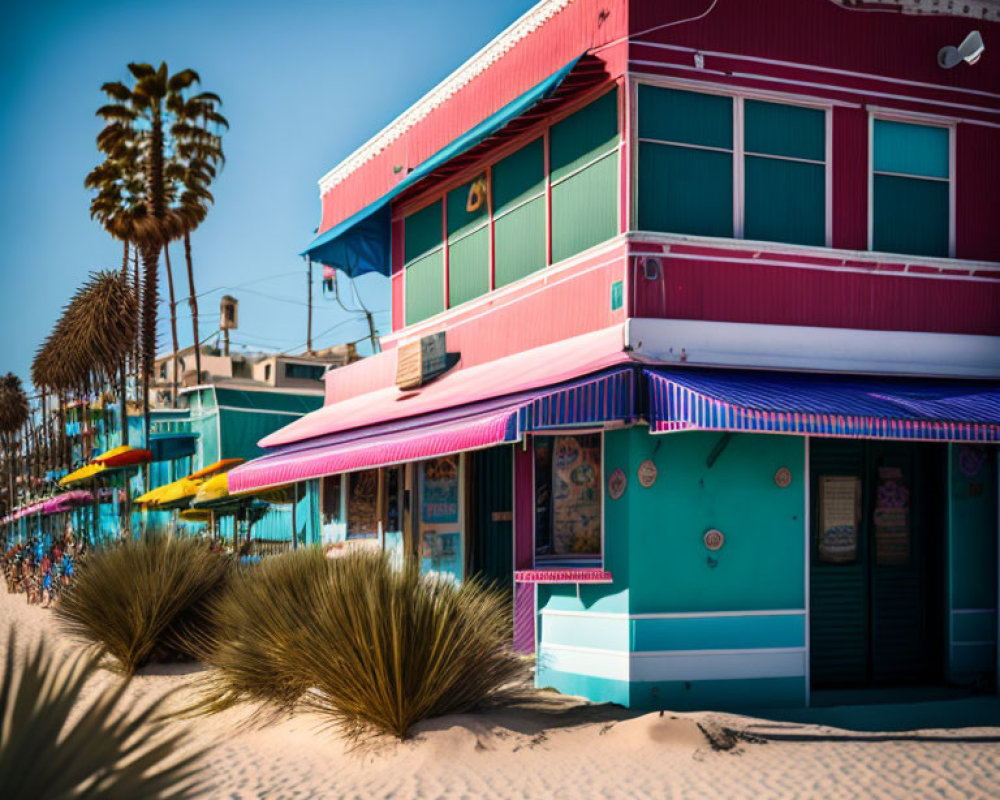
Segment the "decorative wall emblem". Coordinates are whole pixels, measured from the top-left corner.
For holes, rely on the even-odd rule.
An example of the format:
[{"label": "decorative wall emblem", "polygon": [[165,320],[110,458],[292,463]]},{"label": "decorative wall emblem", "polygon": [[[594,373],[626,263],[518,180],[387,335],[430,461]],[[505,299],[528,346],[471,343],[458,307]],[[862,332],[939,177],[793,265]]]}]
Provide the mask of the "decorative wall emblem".
[{"label": "decorative wall emblem", "polygon": [[638,481],[643,488],[650,488],[656,481],[658,474],[658,470],[654,462],[650,459],[646,459],[639,465],[638,472]]},{"label": "decorative wall emblem", "polygon": [[625,492],[627,484],[627,478],[625,472],[620,468],[616,468],[610,474],[608,478],[607,487],[608,493],[611,499],[616,500],[620,499]]},{"label": "decorative wall emblem", "polygon": [[722,548],[725,540],[723,533],[716,529],[709,529],[704,535],[704,543],[707,549],[711,551],[717,551]]},{"label": "decorative wall emblem", "polygon": [[775,472],[774,479],[775,484],[780,488],[786,488],[791,484],[792,478],[791,471],[786,467],[781,467]]},{"label": "decorative wall emblem", "polygon": [[966,478],[975,478],[979,473],[986,459],[986,452],[984,448],[965,445],[959,448],[957,462],[959,470]]}]

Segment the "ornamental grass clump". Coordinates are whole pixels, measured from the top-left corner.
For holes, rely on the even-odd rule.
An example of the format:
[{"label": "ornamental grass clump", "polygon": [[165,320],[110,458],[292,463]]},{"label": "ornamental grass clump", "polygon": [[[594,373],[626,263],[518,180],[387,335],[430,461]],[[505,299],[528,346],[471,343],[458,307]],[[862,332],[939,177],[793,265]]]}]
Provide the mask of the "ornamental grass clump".
[{"label": "ornamental grass clump", "polygon": [[512,649],[510,612],[504,597],[475,579],[459,585],[422,575],[416,562],[397,567],[383,554],[357,551],[331,561],[315,551],[280,555],[234,577],[225,595],[212,603],[213,633],[219,637],[206,659],[213,668],[215,702],[251,698],[281,709],[303,707],[321,713],[355,741],[375,732],[403,737],[417,721],[511,699],[521,686],[527,665]]},{"label": "ornamental grass clump", "polygon": [[12,625],[0,674],[0,784],[4,800],[57,800],[90,797],[111,800],[143,800],[147,798],[193,798],[206,789],[199,777],[200,751],[180,752],[184,731],[167,734],[161,717],[163,697],[125,710],[120,707],[128,684],[126,680],[101,692],[81,706],[83,687],[97,669],[98,658],[82,653],[58,663],[44,641],[19,655]]},{"label": "ornamental grass clump", "polygon": [[109,656],[122,672],[130,674],[150,662],[189,658],[196,655],[189,643],[205,636],[207,601],[223,589],[229,568],[229,559],[213,550],[201,539],[147,535],[140,539],[128,540],[90,552],[79,568],[73,584],[56,608],[72,635],[97,645],[102,654]]}]

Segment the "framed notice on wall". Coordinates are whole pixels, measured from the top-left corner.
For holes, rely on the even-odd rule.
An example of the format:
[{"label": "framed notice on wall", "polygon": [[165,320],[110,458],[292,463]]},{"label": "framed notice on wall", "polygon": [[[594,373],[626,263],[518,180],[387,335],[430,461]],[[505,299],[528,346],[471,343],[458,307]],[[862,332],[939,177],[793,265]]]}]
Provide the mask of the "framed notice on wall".
[{"label": "framed notice on wall", "polygon": [[861,514],[861,480],[854,476],[819,476],[819,504],[818,553],[821,561],[829,563],[844,563],[856,561],[858,553],[859,525]]},{"label": "framed notice on wall", "polygon": [[878,469],[879,480],[876,492],[876,503],[873,517],[876,555],[876,564],[880,566],[896,566],[908,564],[910,556],[910,494],[903,471],[900,467],[883,466]]}]

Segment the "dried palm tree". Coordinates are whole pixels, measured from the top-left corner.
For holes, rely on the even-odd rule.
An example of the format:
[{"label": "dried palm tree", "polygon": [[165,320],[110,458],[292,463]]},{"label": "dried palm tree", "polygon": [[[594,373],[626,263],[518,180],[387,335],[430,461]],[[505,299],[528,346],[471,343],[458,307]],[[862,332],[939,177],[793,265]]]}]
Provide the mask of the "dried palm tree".
[{"label": "dried palm tree", "polygon": [[[221,143],[216,131],[228,123],[216,110],[221,101],[216,94],[204,92],[188,96],[188,91],[201,81],[197,73],[189,68],[170,75],[164,62],[157,69],[148,64],[132,63],[128,65],[133,81],[131,86],[118,82],[105,83],[101,89],[112,101],[96,111],[106,124],[97,138],[98,147],[112,164],[107,172],[118,169],[121,174],[110,181],[119,187],[122,201],[131,204],[127,220],[129,236],[141,255],[143,268],[140,326],[144,431],[148,442],[150,424],[149,385],[155,359],[159,253],[169,242],[182,236],[196,214],[190,206],[180,202],[186,188],[197,194],[203,186],[186,187],[184,181],[189,174],[199,177],[207,173],[204,167],[188,163],[202,156],[211,168],[221,160]],[[105,199],[114,200],[114,189],[105,187]],[[196,116],[187,111],[192,104],[202,113]]]}]

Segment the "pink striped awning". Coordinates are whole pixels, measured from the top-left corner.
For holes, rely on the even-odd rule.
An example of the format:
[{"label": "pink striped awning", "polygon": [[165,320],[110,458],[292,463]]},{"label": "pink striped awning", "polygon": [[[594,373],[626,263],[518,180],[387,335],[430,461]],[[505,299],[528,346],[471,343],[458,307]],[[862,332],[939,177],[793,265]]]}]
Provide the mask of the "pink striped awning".
[{"label": "pink striped awning", "polygon": [[239,466],[228,473],[230,492],[245,493],[329,475],[426,459],[518,441],[526,431],[555,430],[629,419],[634,416],[634,369],[626,367],[607,371],[542,391],[527,393],[404,420],[377,425],[276,448],[274,452]]}]

